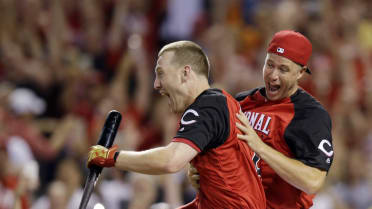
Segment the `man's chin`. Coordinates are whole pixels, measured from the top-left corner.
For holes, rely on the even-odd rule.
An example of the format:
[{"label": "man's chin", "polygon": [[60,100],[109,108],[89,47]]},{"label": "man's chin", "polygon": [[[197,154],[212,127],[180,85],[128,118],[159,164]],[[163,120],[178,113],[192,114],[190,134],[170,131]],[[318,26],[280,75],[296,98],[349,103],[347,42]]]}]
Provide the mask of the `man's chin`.
[{"label": "man's chin", "polygon": [[174,109],[171,109],[171,112],[175,114],[179,114],[183,112],[183,111],[178,110]]},{"label": "man's chin", "polygon": [[181,114],[186,110],[179,108],[170,108],[172,113],[177,114]]},{"label": "man's chin", "polygon": [[268,100],[272,101],[276,101],[281,99],[281,97],[279,93],[280,92],[276,93],[266,92],[266,96]]}]

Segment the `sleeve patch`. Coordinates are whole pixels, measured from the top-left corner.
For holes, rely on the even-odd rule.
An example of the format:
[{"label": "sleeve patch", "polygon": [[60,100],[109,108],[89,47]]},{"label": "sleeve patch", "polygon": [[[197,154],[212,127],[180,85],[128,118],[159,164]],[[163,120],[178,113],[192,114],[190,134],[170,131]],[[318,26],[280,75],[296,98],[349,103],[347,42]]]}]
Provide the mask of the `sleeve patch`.
[{"label": "sleeve patch", "polygon": [[180,126],[175,138],[179,138],[186,139],[190,141],[198,147],[199,151],[203,151],[217,147],[224,143],[229,134],[230,126],[229,110],[228,109],[227,98],[222,94],[212,92],[208,92],[198,97],[199,98],[184,112],[180,121]]}]

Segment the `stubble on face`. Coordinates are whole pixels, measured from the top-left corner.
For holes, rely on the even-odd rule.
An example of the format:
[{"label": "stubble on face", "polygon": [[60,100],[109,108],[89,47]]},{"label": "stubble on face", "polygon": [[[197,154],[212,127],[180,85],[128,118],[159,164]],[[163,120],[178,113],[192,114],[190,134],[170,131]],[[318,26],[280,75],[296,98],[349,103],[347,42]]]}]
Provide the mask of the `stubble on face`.
[{"label": "stubble on face", "polygon": [[183,111],[180,106],[182,103],[182,95],[181,97],[182,92],[180,80],[179,76],[179,65],[173,60],[174,52],[170,51],[165,52],[159,57],[157,62],[156,73],[161,84],[161,86],[158,90],[161,95],[168,97],[168,104],[171,112],[175,113],[179,113]]},{"label": "stubble on face", "polygon": [[300,66],[288,59],[275,54],[268,53],[266,58],[264,67],[263,71],[264,83],[265,81],[266,97],[271,101],[277,101],[289,97],[297,91],[298,87],[298,83],[299,75],[302,74]]}]

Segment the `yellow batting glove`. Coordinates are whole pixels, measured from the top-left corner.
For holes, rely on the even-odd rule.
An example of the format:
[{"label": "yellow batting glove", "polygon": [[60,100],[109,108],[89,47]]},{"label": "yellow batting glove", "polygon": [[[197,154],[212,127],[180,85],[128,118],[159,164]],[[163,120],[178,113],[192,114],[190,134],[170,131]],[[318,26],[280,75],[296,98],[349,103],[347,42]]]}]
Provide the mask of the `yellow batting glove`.
[{"label": "yellow batting glove", "polygon": [[115,164],[116,159],[115,158],[115,154],[117,150],[118,146],[116,145],[112,146],[109,150],[105,147],[100,145],[95,145],[90,148],[88,156],[88,168],[89,168],[93,165],[95,165],[101,167],[113,167]]}]

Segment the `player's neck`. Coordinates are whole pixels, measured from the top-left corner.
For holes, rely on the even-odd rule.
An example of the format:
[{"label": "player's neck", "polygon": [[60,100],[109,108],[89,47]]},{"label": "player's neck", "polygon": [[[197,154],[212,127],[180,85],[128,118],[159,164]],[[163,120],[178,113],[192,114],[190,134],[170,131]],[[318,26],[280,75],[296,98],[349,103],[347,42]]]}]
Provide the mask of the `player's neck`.
[{"label": "player's neck", "polygon": [[199,95],[206,90],[210,88],[210,86],[207,79],[202,79],[200,80],[199,80],[193,84],[191,85],[193,85],[190,89],[190,104],[192,104]]},{"label": "player's neck", "polygon": [[194,95],[194,99],[198,97],[201,93],[210,88],[210,86],[207,80],[202,80],[201,83],[200,81],[198,86],[197,84],[195,90]]}]

